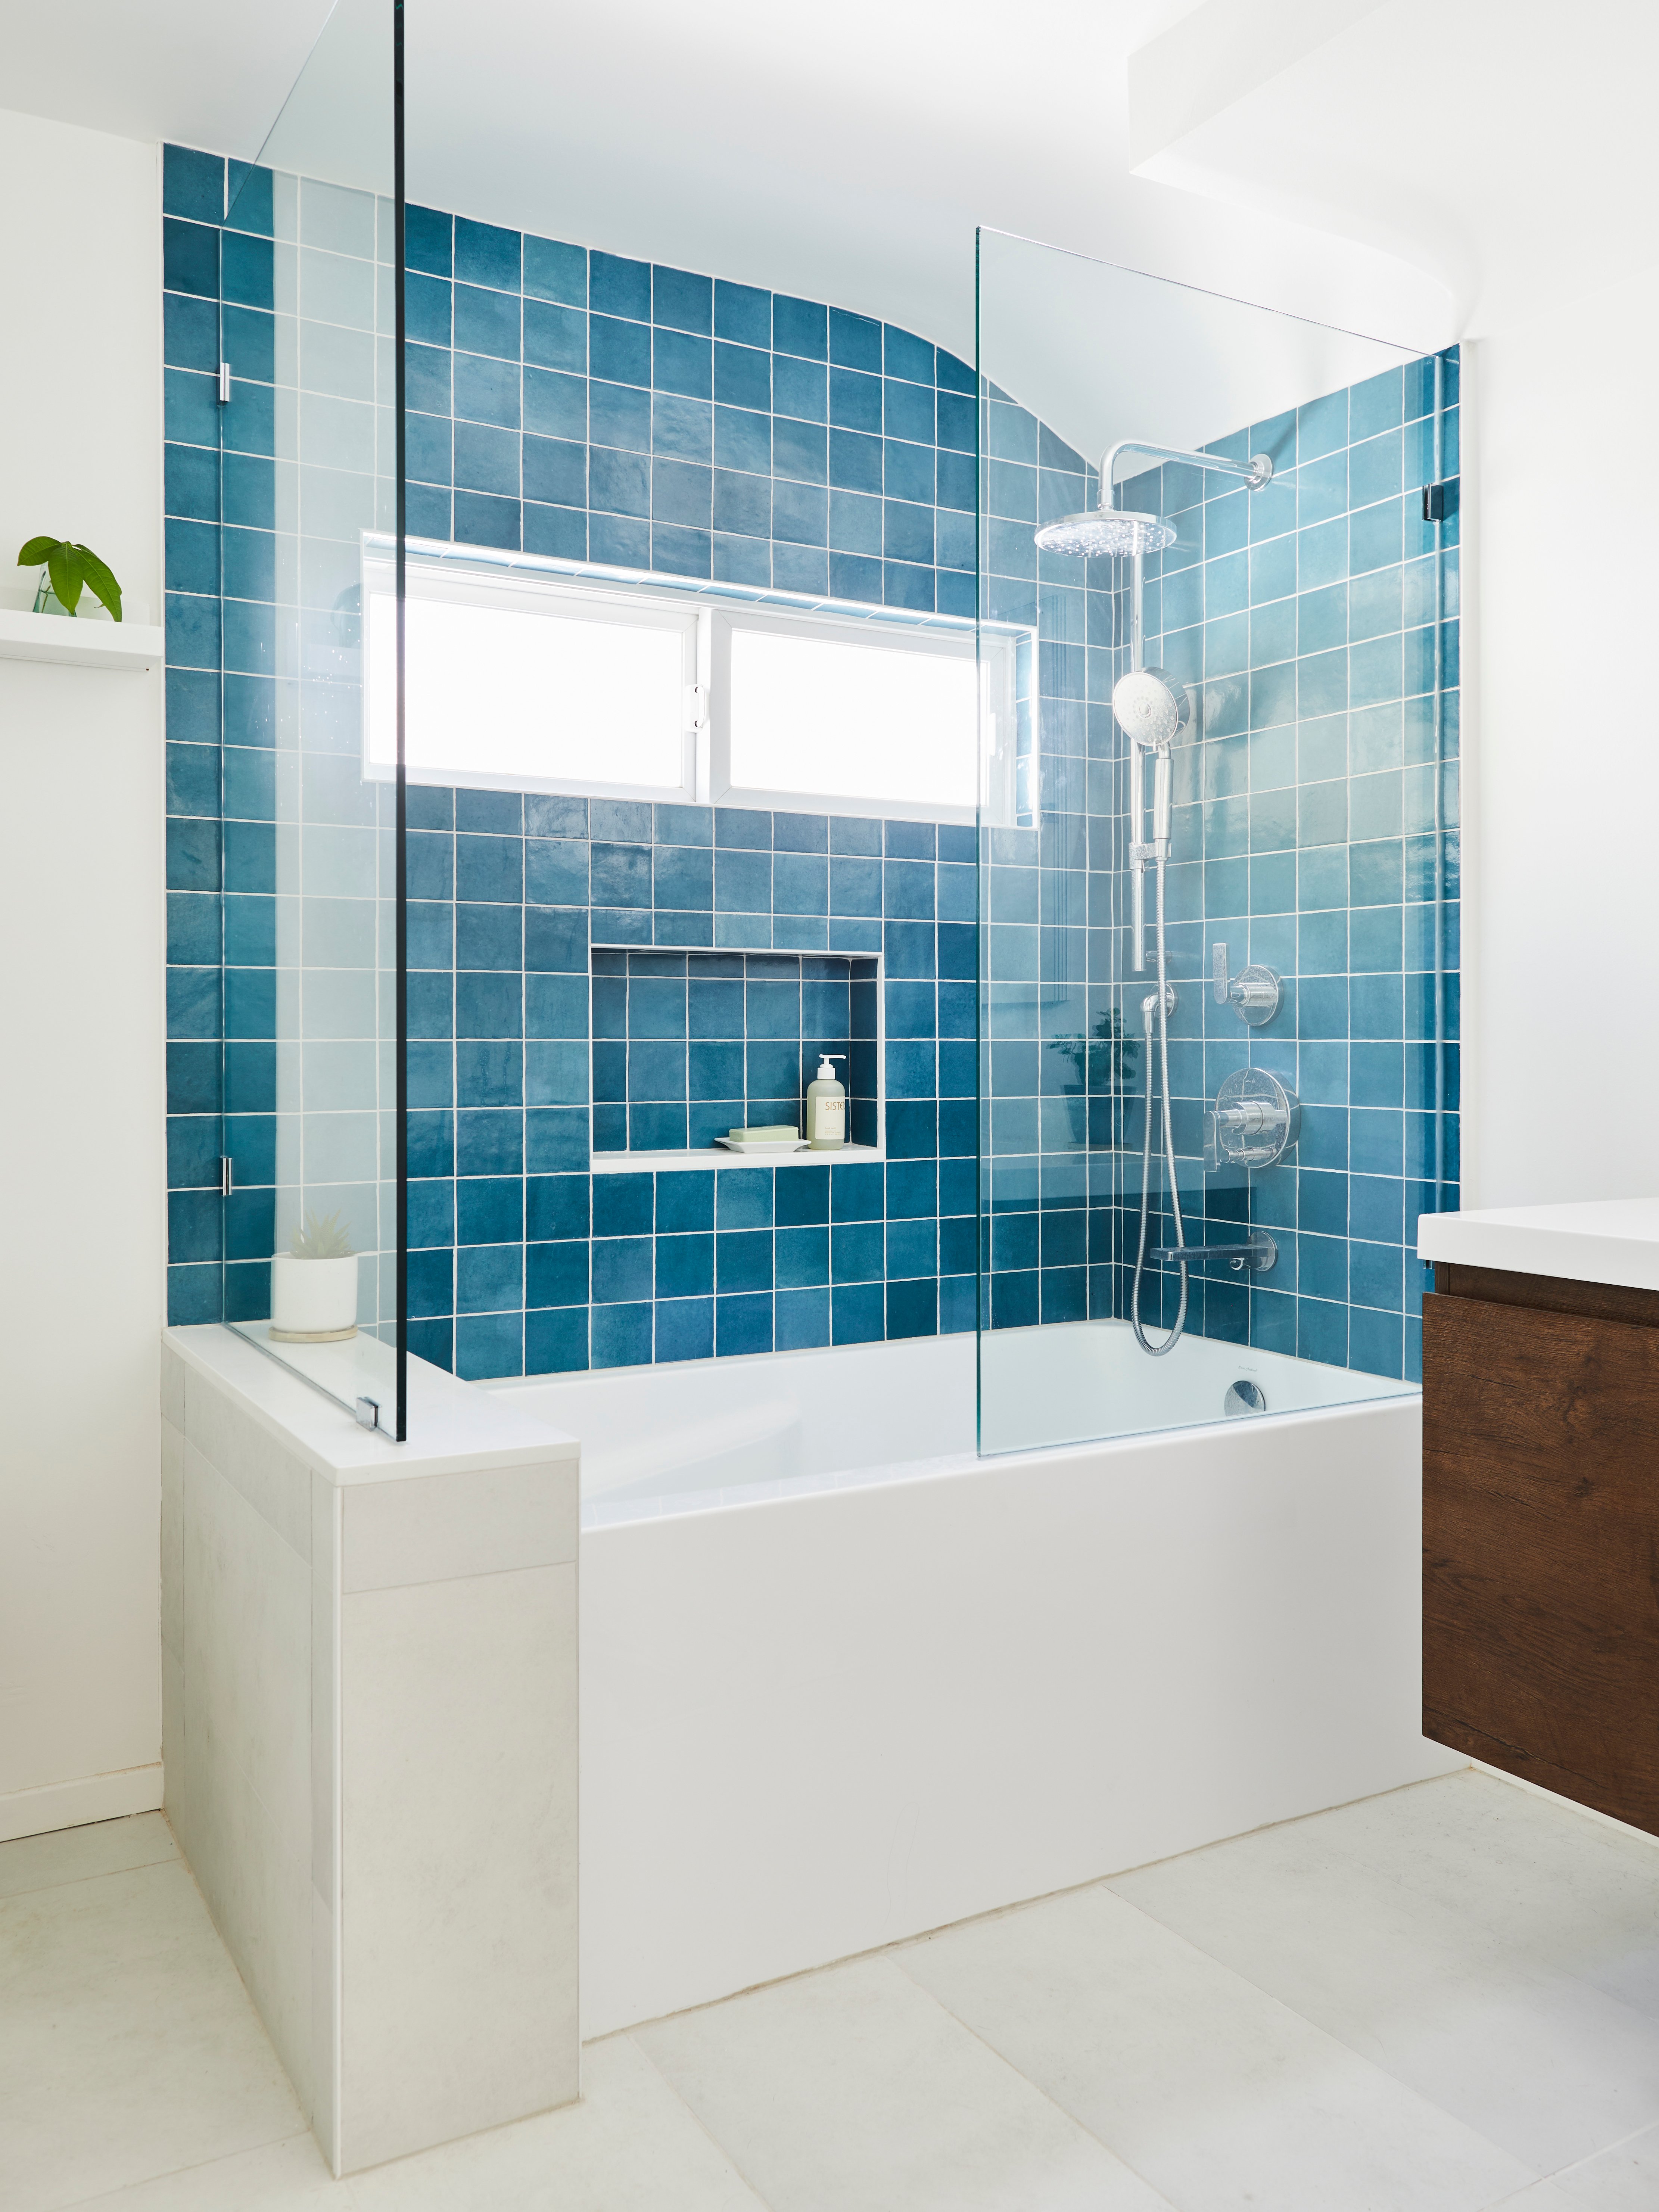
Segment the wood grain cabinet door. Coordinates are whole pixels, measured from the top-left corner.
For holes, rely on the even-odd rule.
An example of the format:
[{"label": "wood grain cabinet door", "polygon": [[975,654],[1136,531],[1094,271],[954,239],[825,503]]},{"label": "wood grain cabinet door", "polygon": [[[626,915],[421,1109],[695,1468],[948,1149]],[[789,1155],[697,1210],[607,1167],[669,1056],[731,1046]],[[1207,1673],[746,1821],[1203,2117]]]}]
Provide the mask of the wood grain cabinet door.
[{"label": "wood grain cabinet door", "polygon": [[1650,1832],[1659,1834],[1659,1328],[1585,1313],[1436,1292],[1424,1302],[1424,1729],[1431,1738]]}]

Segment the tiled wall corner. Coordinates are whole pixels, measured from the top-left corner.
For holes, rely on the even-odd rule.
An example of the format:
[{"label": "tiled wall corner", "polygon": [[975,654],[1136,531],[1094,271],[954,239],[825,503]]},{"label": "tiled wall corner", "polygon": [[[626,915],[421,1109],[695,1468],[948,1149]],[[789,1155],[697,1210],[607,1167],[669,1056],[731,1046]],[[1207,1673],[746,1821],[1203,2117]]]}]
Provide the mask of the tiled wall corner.
[{"label": "tiled wall corner", "polygon": [[[1268,453],[1276,473],[1262,492],[1180,465],[1150,471],[1122,488],[1119,502],[1174,520],[1180,542],[1147,563],[1146,651],[1198,701],[1197,725],[1178,748],[1168,900],[1170,972],[1178,989],[1169,1064],[1188,1237],[1221,1241],[1247,1216],[1279,1240],[1278,1265],[1247,1283],[1194,1268],[1187,1325],[1197,1332],[1393,1376],[1419,1375],[1422,1272],[1413,1252],[1417,1214],[1458,1203],[1458,362],[1455,353],[1404,364],[1212,445],[1234,460]],[[1058,466],[1034,417],[999,395],[988,406],[985,536],[990,609],[1039,626],[1034,781],[1037,827],[992,832],[988,875],[992,1316],[996,1327],[1127,1313],[1138,1224],[1142,980],[1130,974],[1124,920],[1126,823],[1122,746],[1109,704],[1127,633],[1121,566],[1036,551],[1032,524],[1078,506],[1086,482]],[[1248,1064],[1271,1069],[1301,1097],[1302,1138],[1285,1164],[1250,1176],[1201,1172],[1201,1116],[1227,1073]],[[1208,990],[1212,945],[1228,945],[1231,972],[1258,961],[1285,977],[1285,1003],[1271,1024],[1251,1031]],[[1166,1270],[1149,1284],[1143,1310],[1162,1328],[1174,1321],[1178,1279]],[[1422,487],[1444,485],[1445,520],[1425,520]],[[1174,1241],[1166,1210],[1155,1215],[1150,1242]]]}]

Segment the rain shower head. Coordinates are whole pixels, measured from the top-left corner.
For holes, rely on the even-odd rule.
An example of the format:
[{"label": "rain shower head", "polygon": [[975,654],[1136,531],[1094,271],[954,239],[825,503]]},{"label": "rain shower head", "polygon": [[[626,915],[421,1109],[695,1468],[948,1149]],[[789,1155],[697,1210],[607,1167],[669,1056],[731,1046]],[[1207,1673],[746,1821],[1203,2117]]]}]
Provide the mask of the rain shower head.
[{"label": "rain shower head", "polygon": [[1115,509],[1111,505],[1116,464],[1120,457],[1128,453],[1164,464],[1178,464],[1239,477],[1252,492],[1271,481],[1274,469],[1271,458],[1260,454],[1243,463],[1213,453],[1165,447],[1134,439],[1118,441],[1103,457],[1099,469],[1100,505],[1096,510],[1067,516],[1039,528],[1035,534],[1038,549],[1080,557],[1139,556],[1161,550],[1176,541],[1176,526],[1157,515]]},{"label": "rain shower head", "polygon": [[1040,550],[1080,556],[1129,556],[1158,551],[1175,543],[1177,534],[1175,526],[1159,517],[1146,514],[1103,508],[1064,517],[1037,530],[1035,542]]}]

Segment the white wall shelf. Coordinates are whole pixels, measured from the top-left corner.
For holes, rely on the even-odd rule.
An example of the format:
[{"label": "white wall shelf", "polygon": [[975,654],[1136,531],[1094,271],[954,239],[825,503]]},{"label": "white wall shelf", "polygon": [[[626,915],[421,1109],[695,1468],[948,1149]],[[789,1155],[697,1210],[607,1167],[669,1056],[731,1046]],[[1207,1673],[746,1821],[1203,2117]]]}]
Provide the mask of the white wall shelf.
[{"label": "white wall shelf", "polygon": [[166,647],[162,626],[47,615],[0,607],[0,658],[135,672],[162,665]]},{"label": "white wall shelf", "polygon": [[782,1169],[840,1163],[878,1164],[885,1160],[884,1147],[848,1144],[836,1149],[811,1150],[774,1155],[740,1154],[719,1147],[647,1151],[594,1152],[591,1155],[591,1173],[607,1174],[641,1170],[664,1171],[764,1167]]}]

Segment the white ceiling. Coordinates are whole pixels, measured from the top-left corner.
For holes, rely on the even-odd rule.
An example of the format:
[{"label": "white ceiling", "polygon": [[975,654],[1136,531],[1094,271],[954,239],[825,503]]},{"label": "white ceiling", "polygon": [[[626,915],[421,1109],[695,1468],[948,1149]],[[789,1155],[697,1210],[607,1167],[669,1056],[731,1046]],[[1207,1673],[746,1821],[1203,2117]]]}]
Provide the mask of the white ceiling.
[{"label": "white ceiling", "polygon": [[[614,0],[580,7],[540,0],[410,0],[411,190],[465,212],[833,301],[915,325],[965,354],[972,349],[972,240],[979,222],[1313,316],[1422,343],[1443,335],[1439,287],[1389,257],[1250,211],[1228,211],[1128,173],[1124,86],[1127,53],[1186,12],[1189,0],[842,0],[835,9],[781,8],[769,0]],[[139,137],[162,137],[250,156],[258,149],[328,10],[323,0],[0,0],[1,104]]]},{"label": "white ceiling", "polygon": [[262,142],[330,12],[330,0],[283,0],[279,7],[258,4],[258,0],[76,0],[70,6],[32,5],[30,0],[0,0],[0,106],[119,135],[246,154]]},{"label": "white ceiling", "polygon": [[[1304,27],[1277,74],[1252,84],[1141,166],[1141,174],[1349,237],[1411,263],[1447,286],[1459,336],[1534,320],[1659,256],[1654,216],[1655,84],[1659,82],[1659,8],[1653,0],[1310,0],[1327,12],[1328,38]],[[1310,0],[1218,0],[1244,40],[1255,17]]]},{"label": "white ceiling", "polygon": [[[1546,306],[1649,253],[1645,179],[1659,11],[1650,0],[842,0],[834,10],[781,8],[770,0],[610,0],[580,7],[540,0],[410,0],[410,194],[477,216],[820,298],[910,325],[972,358],[975,224],[1420,349]],[[324,0],[0,1],[0,102],[110,131],[256,154],[328,12]],[[1084,350],[1056,342],[1020,394],[1086,444],[1096,435]],[[1158,395],[1158,348],[1141,346],[1146,401]],[[379,21],[387,0],[339,0]]]}]

